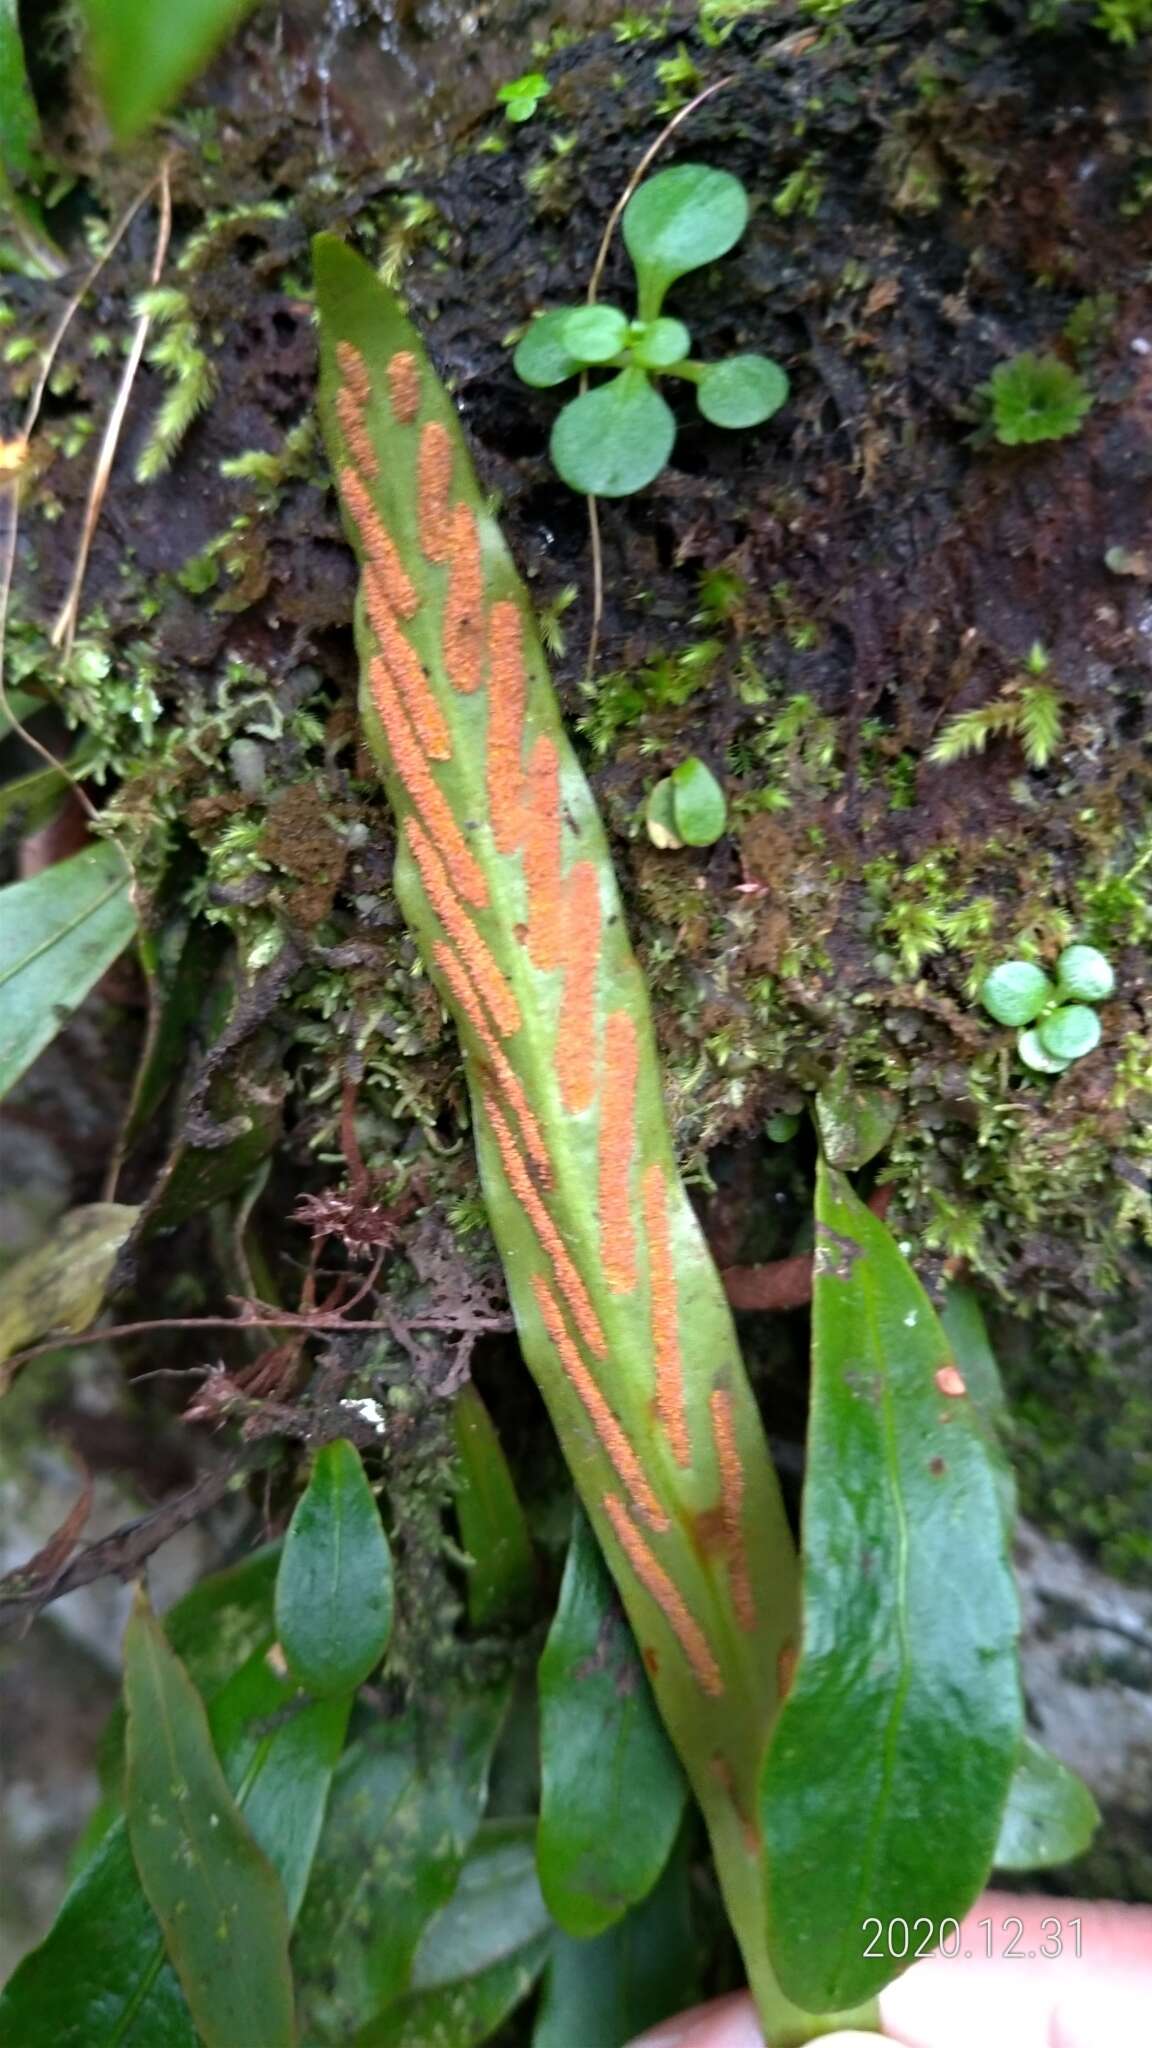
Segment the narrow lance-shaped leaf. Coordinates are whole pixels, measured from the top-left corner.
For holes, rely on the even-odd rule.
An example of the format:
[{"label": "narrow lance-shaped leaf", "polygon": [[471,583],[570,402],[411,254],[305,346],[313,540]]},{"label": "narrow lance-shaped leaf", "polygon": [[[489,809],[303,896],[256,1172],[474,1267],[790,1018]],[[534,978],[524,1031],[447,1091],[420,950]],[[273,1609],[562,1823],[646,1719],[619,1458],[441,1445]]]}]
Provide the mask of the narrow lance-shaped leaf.
[{"label": "narrow lance-shaped leaf", "polygon": [[341,243],[322,235],[314,246],[322,361],[321,412],[348,529],[363,571],[356,611],[362,716],[398,818],[397,894],[462,1037],[489,1215],[506,1269],[523,1353],[537,1378],[640,1642],[661,1710],[706,1813],[730,1909],[763,2004],[773,1995],[762,1937],[762,1885],[754,1843],[758,1765],[777,1698],[777,1660],[796,1632],[795,1579],[790,1536],[721,1286],[674,1165],[644,983],[629,946],[601,822],[562,726],[525,592],[481,495],[452,409],[394,295]]},{"label": "narrow lance-shaped leaf", "polygon": [[[123,1818],[114,1817],[89,1853],[46,1940],[18,1968],[0,2000],[0,2038],[28,2048],[200,2048],[200,2040],[178,1980],[166,1956],[163,1935],[141,1886]],[[244,1657],[252,1611],[248,1603],[264,1572],[264,1641],[232,1675],[210,1710],[209,1725],[222,1768],[247,1824],[279,1876],[291,1911],[296,1908],[307,1877],[347,1719],[348,1699],[298,1704],[292,1684],[272,1669],[264,1652],[272,1634],[271,1583],[262,1558],[218,1576],[211,1590],[220,1641]],[[209,1604],[196,1602],[204,1584],[185,1607],[185,1635],[190,1641]]]},{"label": "narrow lance-shaped leaf", "polygon": [[0,0],[0,173],[6,171],[14,177],[22,177],[32,169],[39,136],[39,118],[28,80],[18,15],[17,0]]},{"label": "narrow lance-shaped leaf", "polygon": [[297,1504],[284,1542],[276,1586],[276,1620],[281,1647],[297,1680],[318,1696],[352,1692],[378,1666],[387,1647],[392,1625],[393,1593],[391,1556],[379,1511],[356,1447],[343,1438],[322,1447],[316,1454],[309,1484]]},{"label": "narrow lance-shaped leaf", "polygon": [[532,2040],[532,2048],[574,2048],[574,2044],[595,2044],[595,2048],[623,2048],[640,2033],[695,2003],[699,1996],[697,1943],[692,1923],[688,1856],[683,1842],[677,1847],[653,1892],[604,1933],[593,1939],[577,1940],[557,1932],[552,1938],[548,1970]]},{"label": "narrow lance-shaped leaf", "polygon": [[587,1519],[577,1510],[557,1611],[539,1668],[540,1738],[542,1785],[536,1855],[544,1894],[553,1917],[568,1934],[584,1938],[599,1934],[652,1889],[670,1853],[684,1806],[685,1782],[656,1712],[643,1666]]},{"label": "narrow lance-shaped leaf", "polygon": [[987,1877],[1023,1727],[1016,1649],[1018,1613],[993,1452],[929,1299],[884,1225],[858,1199],[841,1173],[820,1162],[817,1181],[813,1372],[802,1546],[805,1626],[802,1654],[767,1757],[762,1808],[768,1878],[770,1951],[784,1988],[799,2004],[826,2011],[872,1995],[894,1974],[888,1943],[869,1942],[870,1924],[962,1917]]},{"label": "narrow lance-shaped leaf", "polygon": [[240,1816],[216,1757],[203,1705],[146,1604],[139,1599],[125,1634],[125,1686],[128,1711],[126,1813],[133,1854],[145,1893],[162,1926],[166,1945],[206,2048],[291,2048],[295,2040],[292,1982],[288,1959],[289,1917],[281,1882]]},{"label": "narrow lance-shaped leaf", "polygon": [[471,1560],[467,1584],[468,1612],[473,1627],[486,1628],[519,1615],[531,1604],[536,1576],[532,1545],[524,1512],[496,1430],[475,1386],[466,1385],[457,1397],[452,1418],[459,1465],[454,1498],[462,1543]]},{"label": "narrow lance-shaped leaf", "polygon": [[64,1020],[130,942],[136,926],[127,867],[117,848],[99,843],[29,879],[0,889],[0,1096],[6,1093],[56,1034]]},{"label": "narrow lance-shaped leaf", "polygon": [[136,133],[158,114],[209,60],[217,45],[254,5],[256,0],[173,0],[161,5],[155,0],[81,0],[89,29],[93,69],[103,105],[116,135],[123,140]]}]

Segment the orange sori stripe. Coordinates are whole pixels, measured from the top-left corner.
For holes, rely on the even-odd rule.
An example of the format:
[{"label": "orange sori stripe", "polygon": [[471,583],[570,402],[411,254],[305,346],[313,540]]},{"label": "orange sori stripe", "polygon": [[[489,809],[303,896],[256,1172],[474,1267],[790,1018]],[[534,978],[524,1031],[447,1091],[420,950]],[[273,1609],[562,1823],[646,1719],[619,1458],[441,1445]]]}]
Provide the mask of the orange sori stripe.
[{"label": "orange sori stripe", "polygon": [[345,504],[359,532],[367,561],[374,570],[390,605],[403,619],[411,618],[419,608],[420,598],[401,562],[395,546],[361,477],[351,467],[344,467],[340,475],[340,491]]},{"label": "orange sori stripe", "polygon": [[442,627],[443,658],[446,672],[455,689],[465,693],[473,692],[482,684],[485,647],[484,590],[479,530],[475,516],[468,506],[459,502],[452,508],[448,590],[445,602]]},{"label": "orange sori stripe", "polygon": [[560,964],[563,914],[563,897],[561,877],[561,823],[558,749],[550,736],[540,734],[532,749],[525,778],[523,834],[524,872],[528,896],[526,936],[530,956],[535,967],[546,971]]},{"label": "orange sori stripe", "polygon": [[525,681],[521,619],[517,605],[508,600],[499,600],[492,605],[488,623],[489,663],[489,715],[486,757],[487,794],[495,845],[502,854],[512,854],[519,844],[522,826],[521,787],[523,777],[522,754],[525,707]]},{"label": "orange sori stripe", "polygon": [[337,343],[335,352],[338,366],[344,381],[361,407],[367,405],[371,395],[371,379],[364,356],[357,346],[346,340],[342,340]]},{"label": "orange sori stripe", "polygon": [[630,1292],[636,1285],[636,1247],[632,1193],[632,1177],[636,1143],[636,1090],[639,1054],[635,1023],[627,1010],[614,1010],[607,1016],[604,1033],[603,1076],[599,1117],[599,1191],[598,1214],[602,1265],[611,1292],[618,1294]]},{"label": "orange sori stripe", "polygon": [[375,479],[379,473],[378,457],[366,424],[361,406],[348,388],[341,386],[337,391],[335,401],[336,411],[345,440],[359,469],[370,479]]},{"label": "orange sori stripe", "polygon": [[419,363],[414,353],[408,350],[400,350],[393,355],[387,366],[387,372],[392,410],[396,423],[402,426],[412,424],[419,412],[421,400],[421,377]]},{"label": "orange sori stripe", "polygon": [[451,758],[452,746],[448,725],[415,651],[399,630],[387,599],[370,564],[366,565],[364,581],[364,607],[378,643],[379,657],[385,662],[426,753],[437,762]]},{"label": "orange sori stripe", "polygon": [[690,1612],[679,1590],[629,1519],[625,1505],[617,1496],[607,1495],[602,1502],[617,1539],[641,1585],[661,1610],[675,1635],[703,1691],[711,1697],[720,1697],[724,1690],[722,1675],[703,1631]]},{"label": "orange sori stripe", "polygon": [[486,880],[444,796],[432,776],[396,686],[384,662],[369,665],[369,684],[373,702],[383,725],[397,773],[430,839],[434,842],[454,889],[476,908],[485,908],[489,899]]},{"label": "orange sori stripe", "polygon": [[466,963],[474,986],[485,1005],[497,1034],[507,1038],[520,1029],[522,1020],[516,998],[480,935],[459,902],[439,849],[419,820],[410,817],[406,826],[407,839],[433,910]]},{"label": "orange sori stripe", "polygon": [[597,1069],[597,1000],[601,934],[601,910],[599,877],[595,862],[579,861],[571,869],[564,884],[564,988],[555,1052],[555,1063],[565,1108],[571,1116],[584,1112],[594,1100]]},{"label": "orange sori stripe", "polygon": [[679,1337],[678,1297],[671,1252],[667,1208],[667,1190],[663,1169],[657,1164],[648,1168],[643,1177],[643,1202],[648,1250],[657,1416],[666,1434],[677,1462],[684,1467],[691,1463],[691,1447],[684,1404],[683,1367]]},{"label": "orange sori stripe", "polygon": [[671,1528],[670,1518],[657,1499],[628,1438],[585,1363],[566,1326],[560,1306],[543,1276],[533,1275],[532,1284],[543,1321],[566,1374],[587,1413],[601,1444],[638,1511],[655,1531],[663,1532]]},{"label": "orange sori stripe", "polygon": [[420,443],[418,471],[418,499],[421,546],[426,557],[432,562],[444,562],[449,558],[451,543],[449,508],[454,462],[453,443],[447,430],[439,421],[430,421],[423,427]]},{"label": "orange sori stripe", "polygon": [[741,1627],[750,1631],[756,1627],[756,1605],[749,1573],[743,1525],[744,1474],[735,1435],[732,1395],[726,1388],[716,1388],[710,1398],[710,1410],[721,1483],[721,1512],[726,1544],[729,1578],[732,1599]]},{"label": "orange sori stripe", "polygon": [[552,1163],[542,1131],[520,1080],[502,1050],[487,1022],[484,997],[472,979],[468,967],[447,944],[440,942],[434,948],[434,957],[459,1009],[464,1013],[486,1055],[499,1091],[513,1113],[525,1146],[546,1183],[552,1179]]},{"label": "orange sori stripe", "polygon": [[603,1359],[607,1352],[606,1340],[584,1283],[518,1152],[510,1128],[493,1098],[485,1095],[484,1106],[498,1144],[505,1172],[514,1195],[524,1210],[542,1248],[552,1265],[558,1292],[568,1308],[587,1348],[598,1358]]}]

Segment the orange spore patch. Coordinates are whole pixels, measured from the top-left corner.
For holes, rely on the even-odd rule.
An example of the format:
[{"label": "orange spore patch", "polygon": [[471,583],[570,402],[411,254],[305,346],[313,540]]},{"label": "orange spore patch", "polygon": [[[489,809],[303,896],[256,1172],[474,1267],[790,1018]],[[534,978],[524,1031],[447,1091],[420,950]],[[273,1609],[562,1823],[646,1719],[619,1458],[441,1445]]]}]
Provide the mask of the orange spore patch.
[{"label": "orange spore patch", "polygon": [[958,1398],[966,1394],[967,1388],[964,1378],[955,1365],[949,1364],[939,1369],[934,1376],[935,1385],[942,1395],[952,1398]]},{"label": "orange spore patch", "polygon": [[485,876],[466,841],[448,803],[432,775],[397,688],[384,661],[369,664],[368,680],[373,703],[382,724],[397,774],[444,867],[453,893],[462,896],[477,909],[487,907],[488,893]]},{"label": "orange spore patch", "polygon": [[660,1609],[676,1637],[701,1688],[709,1697],[721,1697],[724,1689],[721,1673],[703,1631],[690,1612],[679,1590],[629,1519],[624,1502],[614,1495],[606,1495],[603,1504],[617,1539],[641,1585]]},{"label": "orange spore patch", "polygon": [[447,562],[451,549],[451,530],[449,507],[454,465],[454,449],[448,430],[439,421],[430,421],[422,429],[418,467],[418,499],[421,546],[428,560],[438,563]]},{"label": "orange spore patch", "polygon": [[669,1516],[659,1503],[643,1471],[633,1447],[583,1359],[566,1326],[560,1305],[542,1275],[533,1275],[532,1284],[540,1314],[566,1374],[587,1413],[598,1438],[636,1509],[654,1531],[665,1532],[671,1525]]},{"label": "orange spore patch", "polygon": [[643,1204],[648,1251],[657,1414],[678,1464],[685,1467],[691,1463],[691,1447],[684,1402],[683,1367],[680,1348],[678,1299],[672,1259],[667,1208],[667,1188],[663,1169],[658,1164],[648,1168],[643,1178]]},{"label": "orange spore patch", "polygon": [[546,1185],[552,1180],[552,1163],[542,1131],[519,1078],[501,1048],[489,1025],[485,1010],[485,999],[472,979],[467,965],[444,943],[440,942],[434,947],[434,958],[458,1008],[468,1021],[488,1060],[492,1079],[515,1119],[524,1145]]},{"label": "orange spore patch", "polygon": [[509,856],[519,846],[522,826],[521,791],[523,776],[522,753],[526,696],[521,618],[516,604],[500,599],[492,606],[488,621],[489,707],[486,759],[487,796],[495,844],[501,853]]},{"label": "orange spore patch", "polygon": [[401,350],[392,356],[387,366],[388,384],[393,415],[397,424],[403,426],[412,424],[419,412],[422,394],[420,366],[417,358],[411,351]]},{"label": "orange spore patch", "polygon": [[730,1587],[734,1607],[741,1626],[750,1632],[756,1625],[756,1606],[749,1573],[743,1524],[744,1473],[736,1440],[732,1396],[726,1388],[716,1388],[710,1397],[710,1409],[717,1459],[721,1480],[721,1509]]},{"label": "orange spore patch", "polygon": [[493,1027],[499,1036],[506,1039],[520,1029],[522,1020],[516,998],[481,936],[460,903],[439,850],[420,821],[414,818],[407,820],[406,836],[432,909],[467,966],[473,987],[484,1002]]},{"label": "orange spore patch", "polygon": [[345,387],[340,387],[336,392],[335,407],[344,438],[355,463],[365,477],[374,480],[379,474],[378,457],[364,419],[363,411],[351,392]]},{"label": "orange spore patch", "polygon": [[447,761],[452,753],[451,737],[441,708],[432,691],[418,657],[397,627],[387,601],[369,570],[365,578],[364,595],[365,609],[376,636],[380,651],[374,659],[383,663],[395,684],[425,752],[434,761]]},{"label": "orange spore patch", "polygon": [[528,896],[527,942],[530,958],[537,969],[548,970],[561,964],[563,901],[561,877],[561,830],[558,747],[547,735],[538,736],[530,755],[525,782],[523,845],[524,872]]},{"label": "orange spore patch", "polygon": [[626,1009],[610,1012],[604,1030],[603,1082],[600,1100],[598,1145],[599,1157],[599,1189],[598,1216],[602,1264],[610,1290],[617,1294],[628,1293],[636,1286],[636,1247],[632,1190],[632,1179],[636,1142],[636,1090],[639,1054],[635,1023]]},{"label": "orange spore patch", "polygon": [[467,505],[458,502],[452,509],[448,590],[442,624],[442,644],[445,669],[453,687],[466,694],[474,691],[482,684],[485,647],[484,591],[479,532],[474,514]]},{"label": "orange spore patch", "polygon": [[355,345],[345,339],[336,344],[335,353],[338,367],[344,381],[360,406],[366,406],[371,396],[371,378],[364,355]]},{"label": "orange spore patch", "polygon": [[403,618],[411,618],[419,608],[420,598],[405,570],[391,537],[385,528],[370,494],[357,472],[346,466],[340,473],[340,489],[345,505],[359,532],[366,563],[370,565],[391,608]]},{"label": "orange spore patch", "polygon": [[603,1359],[607,1352],[606,1340],[584,1283],[527,1170],[506,1120],[495,1100],[488,1096],[485,1100],[485,1109],[499,1148],[503,1165],[511,1190],[523,1209],[552,1268],[557,1292],[567,1307],[586,1347],[596,1358]]},{"label": "orange spore patch", "polygon": [[593,861],[579,861],[572,867],[564,883],[564,928],[563,951],[565,979],[554,1058],[565,1109],[573,1116],[588,1110],[594,1098],[597,1075],[597,1004],[601,933],[601,910],[598,872]]}]

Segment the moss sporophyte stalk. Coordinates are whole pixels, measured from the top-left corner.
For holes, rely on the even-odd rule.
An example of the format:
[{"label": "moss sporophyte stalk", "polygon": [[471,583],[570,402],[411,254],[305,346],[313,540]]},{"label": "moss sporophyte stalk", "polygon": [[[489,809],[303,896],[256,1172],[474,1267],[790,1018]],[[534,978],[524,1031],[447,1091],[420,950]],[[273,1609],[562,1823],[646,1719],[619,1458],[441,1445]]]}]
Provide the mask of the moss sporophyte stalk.
[{"label": "moss sporophyte stalk", "polygon": [[487,1207],[506,1271],[523,1353],[540,1385],[580,1492],[619,1586],[666,1722],[705,1814],[730,1913],[773,2040],[806,2040],[824,2024],[802,2017],[778,1989],[767,1957],[758,1797],[760,1763],[798,1641],[797,1580],[792,1541],[721,1285],[676,1169],[663,1108],[646,988],[629,944],[601,821],[561,723],[526,593],[479,491],[453,411],[396,299],[343,243],[323,235],[314,247],[322,343],[321,409],[331,460],[362,578],[356,609],[363,721],[399,821],[396,891],[462,1042]]}]

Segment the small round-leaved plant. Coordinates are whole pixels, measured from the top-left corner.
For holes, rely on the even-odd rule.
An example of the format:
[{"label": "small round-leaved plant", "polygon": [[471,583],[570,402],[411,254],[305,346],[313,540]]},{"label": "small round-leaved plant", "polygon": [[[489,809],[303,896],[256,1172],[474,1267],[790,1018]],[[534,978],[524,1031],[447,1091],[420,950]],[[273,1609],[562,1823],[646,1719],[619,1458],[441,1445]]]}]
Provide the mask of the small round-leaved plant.
[{"label": "small round-leaved plant", "polygon": [[537,388],[549,388],[589,370],[613,372],[564,406],[553,427],[549,450],[558,473],[573,489],[592,495],[623,496],[646,487],[667,463],[677,435],[676,416],[655,386],[655,378],[671,375],[694,383],[700,412],[714,425],[735,429],[759,425],[781,407],[788,394],[788,376],[777,362],[758,354],[738,354],[708,365],[691,359],[691,336],[682,321],[662,314],[665,294],[678,278],[725,255],[741,237],[748,219],[748,197],[739,179],[713,167],[684,163],[661,172],[639,186],[623,212],[622,233],[638,279],[636,316],[600,302],[550,311],[536,318],[516,349],[513,364],[522,380]]},{"label": "small round-leaved plant", "polygon": [[1107,1000],[1114,990],[1115,976],[1109,960],[1094,947],[1077,943],[1064,949],[1057,960],[1055,985],[1037,964],[1019,960],[1004,961],[990,971],[979,992],[982,1005],[996,1021],[1018,1029],[1017,1048],[1024,1063],[1036,1072],[1061,1073],[1071,1062],[1092,1052],[1101,1040],[1101,1025],[1094,1004]]}]

